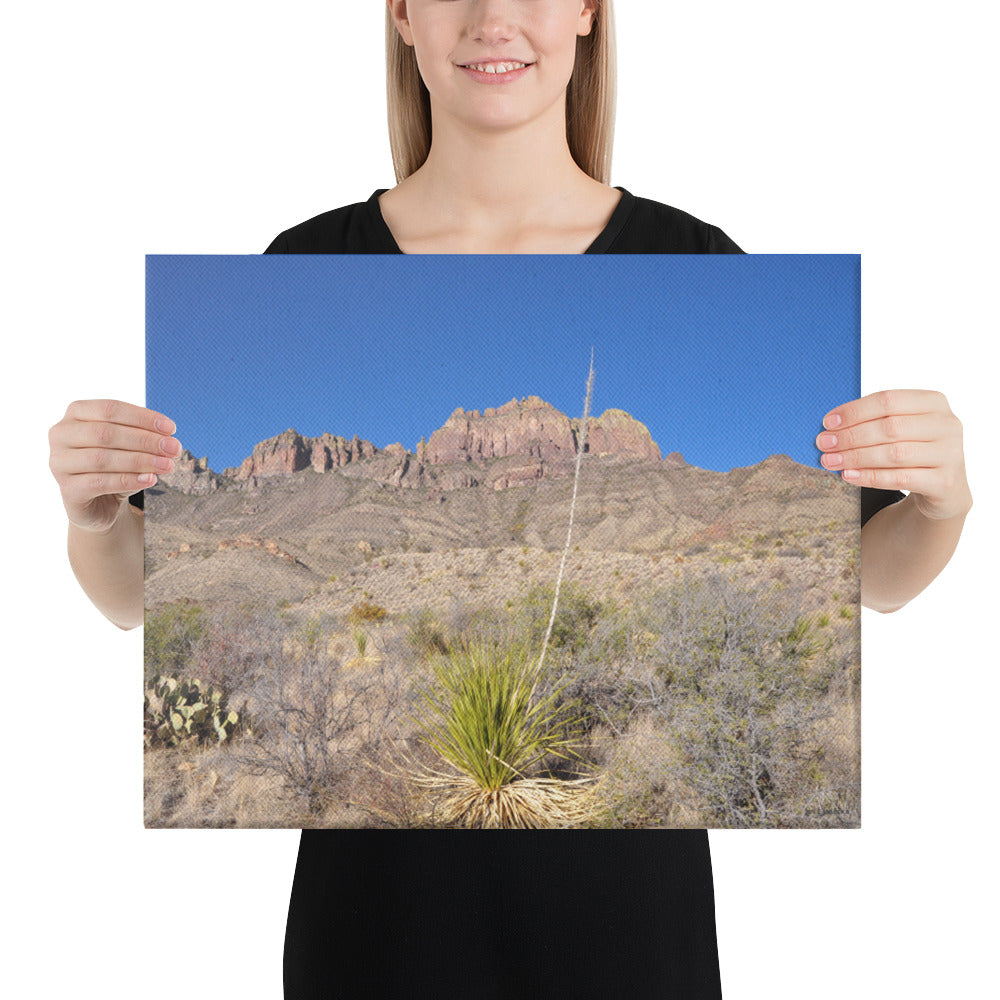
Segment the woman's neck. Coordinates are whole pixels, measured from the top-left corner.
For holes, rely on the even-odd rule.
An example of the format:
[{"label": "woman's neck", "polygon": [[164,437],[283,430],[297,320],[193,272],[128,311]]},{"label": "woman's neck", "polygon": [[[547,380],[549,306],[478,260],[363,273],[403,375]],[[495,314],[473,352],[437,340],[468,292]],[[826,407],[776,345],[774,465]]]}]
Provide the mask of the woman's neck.
[{"label": "woman's neck", "polygon": [[381,197],[380,205],[387,224],[404,252],[572,252],[585,249],[607,221],[618,199],[618,193],[588,176],[573,160],[566,139],[563,113],[503,131],[470,130],[447,118],[434,121],[433,141],[427,160],[416,172]]},{"label": "woman's neck", "polygon": [[560,121],[504,132],[474,134],[454,128],[438,128],[427,161],[411,178],[420,184],[425,194],[435,199],[439,209],[452,210],[467,218],[470,212],[484,220],[494,217],[504,219],[531,214],[529,206],[547,202],[586,176],[573,160],[566,140],[564,123]]}]

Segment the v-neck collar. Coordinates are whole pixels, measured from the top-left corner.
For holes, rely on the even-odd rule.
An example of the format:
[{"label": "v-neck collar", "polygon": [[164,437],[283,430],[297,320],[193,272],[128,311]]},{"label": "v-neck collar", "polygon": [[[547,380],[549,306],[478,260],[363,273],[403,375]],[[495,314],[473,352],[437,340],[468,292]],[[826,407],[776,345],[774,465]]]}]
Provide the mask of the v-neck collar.
[{"label": "v-neck collar", "polygon": [[[621,196],[606,226],[583,253],[589,254],[605,253],[621,232],[635,205],[635,196],[624,188],[616,186],[616,190],[621,191]],[[378,198],[389,189],[377,189],[367,201],[374,229],[382,246],[380,252],[403,254],[384,218]]]}]

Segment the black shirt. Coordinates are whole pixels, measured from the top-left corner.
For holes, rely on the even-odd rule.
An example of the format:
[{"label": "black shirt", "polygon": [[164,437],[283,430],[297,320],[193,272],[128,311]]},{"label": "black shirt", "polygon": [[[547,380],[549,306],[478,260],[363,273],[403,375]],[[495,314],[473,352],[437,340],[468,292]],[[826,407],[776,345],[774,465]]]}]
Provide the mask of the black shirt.
[{"label": "black shirt", "polygon": [[[302,831],[289,908],[284,957],[285,1000],[371,997],[375,1000],[430,996],[448,1000],[535,1000],[626,997],[630,1000],[718,1000],[721,994],[708,833],[704,830],[441,831],[437,830],[309,830]],[[622,196],[609,221],[586,253],[742,253],[739,247],[719,229],[671,207],[632,195],[621,187]],[[279,234],[266,253],[401,253],[378,207],[379,189],[367,201],[327,212]],[[863,520],[903,495],[895,492],[862,490]],[[130,500],[142,507],[142,493]]]},{"label": "black shirt", "polygon": [[[607,225],[585,252],[590,253],[741,253],[740,248],[721,230],[672,207],[634,196],[623,188],[618,188],[622,195]],[[378,198],[386,189],[378,189],[366,202],[350,205],[325,213],[285,231],[275,238],[265,252],[314,254],[363,253],[397,254],[401,252],[381,213]]]}]

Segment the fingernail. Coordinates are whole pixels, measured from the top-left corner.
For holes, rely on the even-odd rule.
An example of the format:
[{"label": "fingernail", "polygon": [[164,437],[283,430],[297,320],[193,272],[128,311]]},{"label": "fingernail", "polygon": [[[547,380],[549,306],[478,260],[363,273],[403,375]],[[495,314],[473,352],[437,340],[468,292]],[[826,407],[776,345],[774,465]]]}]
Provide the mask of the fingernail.
[{"label": "fingernail", "polygon": [[835,453],[822,455],[822,461],[825,466],[829,468],[835,468],[842,464],[843,460],[842,455]]},{"label": "fingernail", "polygon": [[153,474],[150,474],[139,474],[137,478],[138,478],[139,483],[146,485],[151,485],[155,478]]},{"label": "fingernail", "polygon": [[162,433],[168,434],[172,434],[176,431],[176,426],[172,421],[162,418],[157,418],[154,422],[155,428]]},{"label": "fingernail", "polygon": [[153,459],[154,467],[162,471],[166,472],[171,470],[173,466],[172,460],[166,457],[158,456]]},{"label": "fingernail", "polygon": [[830,434],[820,435],[818,442],[820,448],[831,448],[837,446],[837,439],[836,435]]},{"label": "fingernail", "polygon": [[842,424],[842,417],[838,414],[830,414],[824,420],[824,427],[827,429],[834,429],[838,427]]},{"label": "fingernail", "polygon": [[845,480],[858,480],[860,477],[860,472],[857,470],[844,470],[842,475]]}]

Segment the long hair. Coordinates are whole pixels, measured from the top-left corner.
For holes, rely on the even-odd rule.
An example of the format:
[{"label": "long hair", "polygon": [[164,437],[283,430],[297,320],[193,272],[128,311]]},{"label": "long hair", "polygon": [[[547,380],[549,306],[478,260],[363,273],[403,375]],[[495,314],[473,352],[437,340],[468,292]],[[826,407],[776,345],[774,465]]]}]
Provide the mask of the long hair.
[{"label": "long hair", "polygon": [[[616,90],[616,57],[612,0],[598,0],[590,33],[577,38],[574,69],[566,93],[566,135],[572,158],[583,171],[602,183],[609,184],[613,142]],[[397,183],[409,176],[425,162],[431,146],[431,119],[430,96],[420,76],[414,50],[401,39],[387,6],[385,18],[387,93],[387,106],[390,146]]]}]

